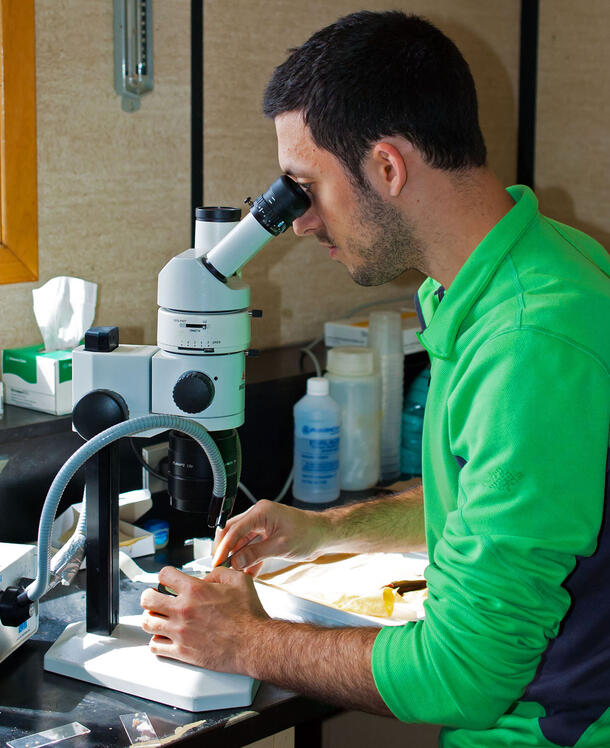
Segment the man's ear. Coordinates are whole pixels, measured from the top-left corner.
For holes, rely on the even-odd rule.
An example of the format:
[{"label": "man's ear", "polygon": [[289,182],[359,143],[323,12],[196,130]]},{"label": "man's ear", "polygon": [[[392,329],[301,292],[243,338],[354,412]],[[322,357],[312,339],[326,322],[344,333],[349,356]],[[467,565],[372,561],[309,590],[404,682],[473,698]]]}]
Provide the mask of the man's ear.
[{"label": "man's ear", "polygon": [[[408,175],[406,156],[400,149],[390,142],[385,140],[375,143],[372,147],[367,160],[366,169],[369,180],[380,194],[384,194],[390,197],[398,197],[407,183]],[[410,144],[406,145],[411,148]]]}]

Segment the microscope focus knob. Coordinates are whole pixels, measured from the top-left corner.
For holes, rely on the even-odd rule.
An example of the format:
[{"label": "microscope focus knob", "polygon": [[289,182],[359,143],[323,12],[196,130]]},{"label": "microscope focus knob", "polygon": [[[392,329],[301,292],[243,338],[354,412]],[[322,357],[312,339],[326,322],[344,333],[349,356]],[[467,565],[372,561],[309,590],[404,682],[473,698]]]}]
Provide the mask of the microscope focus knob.
[{"label": "microscope focus knob", "polygon": [[175,385],[173,391],[173,398],[175,403],[182,411],[193,414],[198,413],[206,409],[210,404],[214,398],[215,390],[214,384],[211,378],[204,373],[199,371],[192,370],[186,372],[180,376]]}]

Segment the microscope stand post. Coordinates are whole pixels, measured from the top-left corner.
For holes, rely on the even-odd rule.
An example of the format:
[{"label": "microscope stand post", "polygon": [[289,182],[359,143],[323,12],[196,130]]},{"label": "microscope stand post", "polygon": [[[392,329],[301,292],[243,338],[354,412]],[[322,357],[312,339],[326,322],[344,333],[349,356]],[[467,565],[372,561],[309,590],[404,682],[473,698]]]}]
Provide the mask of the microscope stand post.
[{"label": "microscope stand post", "polygon": [[87,581],[86,614],[86,627],[88,632],[103,635],[110,635],[117,625],[119,616],[119,568],[118,557],[119,535],[118,506],[119,480],[119,459],[118,444],[115,442],[104,448],[90,459],[86,466],[87,519],[87,558],[86,577]]},{"label": "microscope stand post", "polygon": [[[119,449],[116,441],[103,448],[89,459],[85,469],[86,483],[87,539],[87,572],[86,629],[88,633],[110,636],[116,627],[119,619],[119,562],[118,558],[119,538],[118,505],[119,483]],[[89,439],[110,427],[128,419],[128,409],[122,397],[115,392],[100,389],[91,391],[78,401],[73,411],[73,424],[78,433],[85,439]]]}]

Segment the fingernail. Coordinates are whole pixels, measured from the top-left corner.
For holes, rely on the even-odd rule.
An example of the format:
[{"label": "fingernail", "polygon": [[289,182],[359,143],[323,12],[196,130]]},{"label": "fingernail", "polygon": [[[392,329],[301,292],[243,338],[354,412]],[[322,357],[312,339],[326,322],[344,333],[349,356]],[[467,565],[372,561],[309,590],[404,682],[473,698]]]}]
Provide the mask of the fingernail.
[{"label": "fingernail", "polygon": [[245,559],[243,555],[239,555],[234,559],[235,561],[235,566],[240,569],[245,565]]}]

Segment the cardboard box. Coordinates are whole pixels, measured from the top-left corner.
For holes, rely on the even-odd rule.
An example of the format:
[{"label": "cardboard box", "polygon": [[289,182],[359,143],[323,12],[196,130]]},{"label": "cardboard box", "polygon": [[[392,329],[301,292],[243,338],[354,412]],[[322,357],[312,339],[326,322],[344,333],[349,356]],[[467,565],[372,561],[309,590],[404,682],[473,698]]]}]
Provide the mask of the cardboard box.
[{"label": "cardboard box", "polygon": [[[131,523],[135,521],[146,513],[152,506],[151,492],[146,489],[139,489],[132,491],[119,494],[119,548],[132,558],[153,554],[155,551],[153,535]],[[79,519],[82,508],[82,502],[71,506],[58,517],[54,521],[51,543],[53,548],[57,550],[67,541],[72,534]],[[80,568],[86,568],[86,561],[84,561]]]},{"label": "cardboard box", "polygon": [[57,415],[64,415],[72,412],[72,350],[66,350],[45,352],[42,344],[2,350],[2,372],[4,388],[5,403]]},{"label": "cardboard box", "polygon": [[[369,321],[368,317],[355,317],[353,318],[324,322],[325,343],[326,347],[345,346],[367,346]],[[416,335],[420,330],[419,321],[415,312],[401,312],[403,331],[403,349],[405,355],[422,351],[424,350]]]}]

